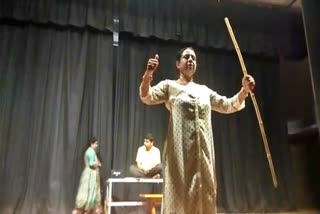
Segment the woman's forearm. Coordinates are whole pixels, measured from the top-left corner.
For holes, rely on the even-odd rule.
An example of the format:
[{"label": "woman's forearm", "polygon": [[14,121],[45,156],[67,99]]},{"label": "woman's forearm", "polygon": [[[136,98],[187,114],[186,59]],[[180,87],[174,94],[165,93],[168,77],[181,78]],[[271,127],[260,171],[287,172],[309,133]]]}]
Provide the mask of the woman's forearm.
[{"label": "woman's forearm", "polygon": [[142,78],[142,81],[140,85],[140,97],[146,97],[148,95],[150,86],[152,79],[152,73],[154,72],[146,71]]},{"label": "woman's forearm", "polygon": [[243,87],[242,87],[239,92],[238,95],[239,103],[241,104],[248,96],[248,92],[245,91]]}]

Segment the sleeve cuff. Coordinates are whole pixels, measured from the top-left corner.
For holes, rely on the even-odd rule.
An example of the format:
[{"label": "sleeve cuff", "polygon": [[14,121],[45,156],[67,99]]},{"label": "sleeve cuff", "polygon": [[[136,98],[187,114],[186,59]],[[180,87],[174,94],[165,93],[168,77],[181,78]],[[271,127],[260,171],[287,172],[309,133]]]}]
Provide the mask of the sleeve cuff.
[{"label": "sleeve cuff", "polygon": [[245,108],[245,102],[244,100],[241,104],[239,100],[239,95],[237,94],[234,98],[233,107],[237,109],[237,110],[241,110]]}]

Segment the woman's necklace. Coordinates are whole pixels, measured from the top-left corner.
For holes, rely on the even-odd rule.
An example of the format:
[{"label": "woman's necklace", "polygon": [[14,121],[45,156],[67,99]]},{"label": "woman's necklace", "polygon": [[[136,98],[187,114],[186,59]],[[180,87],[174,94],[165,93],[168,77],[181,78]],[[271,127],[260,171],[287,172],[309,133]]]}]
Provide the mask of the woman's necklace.
[{"label": "woman's necklace", "polygon": [[176,81],[179,83],[183,85],[186,85],[190,83],[191,81],[192,83],[192,80],[188,81],[184,79],[180,78]]}]

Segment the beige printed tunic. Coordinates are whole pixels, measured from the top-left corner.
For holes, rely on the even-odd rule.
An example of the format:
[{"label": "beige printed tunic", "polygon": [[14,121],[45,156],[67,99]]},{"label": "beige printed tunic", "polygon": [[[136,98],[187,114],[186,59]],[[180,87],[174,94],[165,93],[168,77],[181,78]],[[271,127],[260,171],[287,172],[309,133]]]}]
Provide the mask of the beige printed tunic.
[{"label": "beige printed tunic", "polygon": [[165,80],[150,88],[148,96],[141,98],[143,102],[150,105],[164,103],[170,113],[170,117],[166,142],[164,152],[164,159],[163,212],[166,214],[203,214],[216,213],[216,188],[215,165],[215,159],[212,128],[211,123],[211,110],[217,111],[223,113],[232,113],[244,108],[244,103],[239,103],[238,95],[229,98],[219,95],[208,87],[191,82],[186,85],[182,85],[173,80]]}]

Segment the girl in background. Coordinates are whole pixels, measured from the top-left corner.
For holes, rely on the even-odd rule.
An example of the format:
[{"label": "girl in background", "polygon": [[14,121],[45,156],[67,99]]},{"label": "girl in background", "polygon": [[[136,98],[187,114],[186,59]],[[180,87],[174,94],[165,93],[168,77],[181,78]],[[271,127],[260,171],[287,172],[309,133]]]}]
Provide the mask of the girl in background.
[{"label": "girl in background", "polygon": [[102,213],[101,202],[101,196],[100,177],[99,168],[101,167],[101,163],[97,156],[96,149],[98,146],[98,142],[96,138],[91,138],[88,143],[88,147],[84,155],[85,167],[83,171],[80,179],[80,183],[78,188],[78,192],[76,197],[75,208],[71,214],[92,214],[96,213],[98,214]]}]

